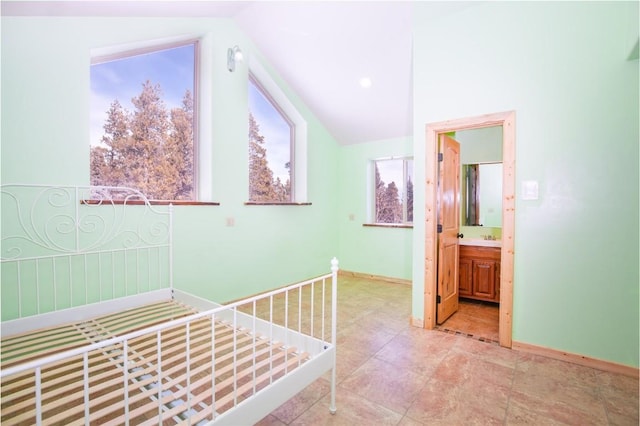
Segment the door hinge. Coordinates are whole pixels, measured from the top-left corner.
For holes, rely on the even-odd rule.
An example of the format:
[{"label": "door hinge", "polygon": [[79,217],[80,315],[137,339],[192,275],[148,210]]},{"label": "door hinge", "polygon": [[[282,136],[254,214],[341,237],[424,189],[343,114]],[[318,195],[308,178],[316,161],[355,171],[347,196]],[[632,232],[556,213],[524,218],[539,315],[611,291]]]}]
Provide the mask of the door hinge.
[{"label": "door hinge", "polygon": [[442,224],[438,224],[437,227],[437,233],[441,233],[443,232],[443,228]]},{"label": "door hinge", "polygon": [[443,153],[438,153],[438,161],[441,162],[443,161]]},{"label": "door hinge", "polygon": [[441,297],[442,296],[438,295],[436,297],[436,303],[439,304],[441,303]]}]

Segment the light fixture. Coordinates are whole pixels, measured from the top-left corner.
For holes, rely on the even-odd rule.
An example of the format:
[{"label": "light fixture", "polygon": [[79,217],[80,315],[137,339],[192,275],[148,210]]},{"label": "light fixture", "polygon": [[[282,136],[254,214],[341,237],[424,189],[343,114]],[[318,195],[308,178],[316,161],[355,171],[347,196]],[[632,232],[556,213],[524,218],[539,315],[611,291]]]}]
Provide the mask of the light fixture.
[{"label": "light fixture", "polygon": [[232,48],[229,48],[227,54],[227,67],[230,72],[235,72],[236,62],[240,62],[243,61],[243,54],[238,45],[236,45]]},{"label": "light fixture", "polygon": [[371,78],[367,77],[364,77],[360,79],[359,83],[361,87],[367,89],[371,87],[373,83]]}]

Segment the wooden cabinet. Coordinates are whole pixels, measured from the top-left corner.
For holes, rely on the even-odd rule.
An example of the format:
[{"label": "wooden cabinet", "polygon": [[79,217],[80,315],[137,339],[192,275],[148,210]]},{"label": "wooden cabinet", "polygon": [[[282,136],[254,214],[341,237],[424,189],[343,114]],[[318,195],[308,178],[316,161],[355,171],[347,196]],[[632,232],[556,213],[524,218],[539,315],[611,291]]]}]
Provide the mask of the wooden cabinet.
[{"label": "wooden cabinet", "polygon": [[461,244],[459,259],[459,296],[467,298],[488,301],[499,302],[500,294],[500,248],[496,247],[468,246]]}]

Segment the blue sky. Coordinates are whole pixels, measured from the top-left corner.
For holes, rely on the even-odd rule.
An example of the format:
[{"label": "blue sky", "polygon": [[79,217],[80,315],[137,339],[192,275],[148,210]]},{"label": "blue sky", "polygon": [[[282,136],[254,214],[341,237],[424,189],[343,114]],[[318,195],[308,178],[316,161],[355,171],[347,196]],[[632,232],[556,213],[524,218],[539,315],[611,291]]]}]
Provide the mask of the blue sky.
[{"label": "blue sky", "polygon": [[249,84],[249,108],[257,122],[259,126],[259,133],[265,137],[265,145],[267,152],[267,158],[268,164],[274,174],[274,178],[279,177],[284,184],[289,176],[289,171],[285,168],[285,164],[290,161],[291,155],[291,128],[287,122],[264,96],[260,90],[253,84]]},{"label": "blue sky", "polygon": [[[194,94],[194,44],[183,46],[97,64],[91,66],[91,129],[90,142],[92,146],[98,145],[104,132],[103,126],[107,117],[107,112],[112,102],[117,99],[126,110],[133,111],[132,98],[139,96],[142,89],[142,84],[148,80],[161,86],[163,98],[168,110],[175,107],[181,107],[182,99],[187,88]],[[290,161],[290,126],[274,109],[267,99],[253,85],[249,83],[249,107],[260,126],[260,132],[265,138],[265,143],[269,165],[275,177],[279,177],[284,183],[290,175],[284,164]]]},{"label": "blue sky", "polygon": [[154,84],[160,84],[164,101],[168,109],[181,106],[183,96],[187,89],[194,93],[194,44],[188,45],[97,64],[91,66],[91,131],[90,140],[92,145],[98,144],[103,133],[103,125],[106,119],[108,109],[116,98],[125,109],[132,111],[131,99],[138,96],[141,92],[143,83],[148,80]]}]

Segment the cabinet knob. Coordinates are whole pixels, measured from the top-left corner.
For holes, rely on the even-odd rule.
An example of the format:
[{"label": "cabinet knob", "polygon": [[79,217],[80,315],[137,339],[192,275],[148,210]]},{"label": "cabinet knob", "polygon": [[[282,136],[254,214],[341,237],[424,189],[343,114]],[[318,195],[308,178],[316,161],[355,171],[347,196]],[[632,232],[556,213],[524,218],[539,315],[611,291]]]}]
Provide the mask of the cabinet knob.
[{"label": "cabinet knob", "polygon": [[464,238],[464,235],[462,233],[458,233],[457,236],[457,238]]}]

